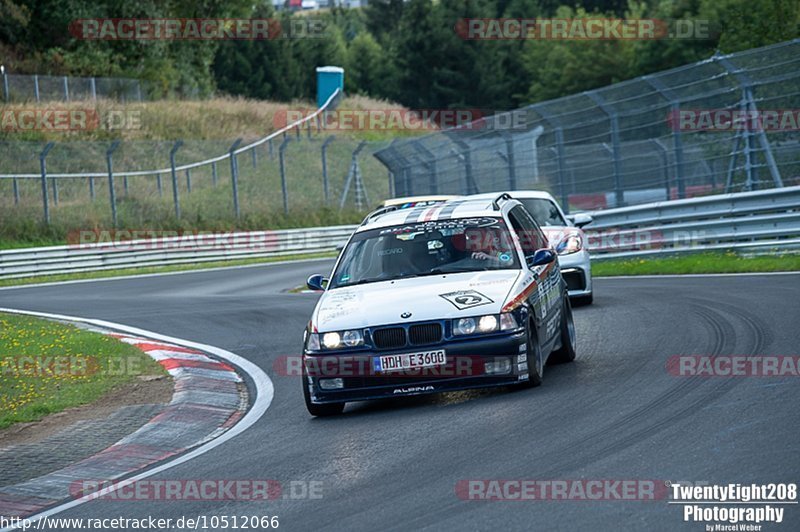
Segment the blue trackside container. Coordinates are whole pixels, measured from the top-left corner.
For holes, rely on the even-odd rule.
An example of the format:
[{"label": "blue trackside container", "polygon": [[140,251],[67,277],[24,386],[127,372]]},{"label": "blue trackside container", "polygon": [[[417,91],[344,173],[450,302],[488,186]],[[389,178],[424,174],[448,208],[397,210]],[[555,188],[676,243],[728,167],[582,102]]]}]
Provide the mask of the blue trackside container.
[{"label": "blue trackside container", "polygon": [[331,95],[338,89],[343,92],[344,84],[344,68],[333,66],[316,67],[317,77],[317,103],[318,107],[322,107]]}]

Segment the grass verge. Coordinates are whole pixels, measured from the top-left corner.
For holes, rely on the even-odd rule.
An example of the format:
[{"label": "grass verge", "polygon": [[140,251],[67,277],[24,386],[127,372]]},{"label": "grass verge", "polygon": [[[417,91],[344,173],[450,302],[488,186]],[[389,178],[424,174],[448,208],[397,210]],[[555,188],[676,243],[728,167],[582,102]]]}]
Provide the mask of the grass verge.
[{"label": "grass verge", "polygon": [[165,375],[165,370],[146,354],[135,347],[108,336],[79,329],[74,326],[28,316],[0,313],[0,430],[15,423],[37,421],[45,416],[73,407],[93,402],[110,390],[145,375]]},{"label": "grass verge", "polygon": [[599,261],[592,264],[592,273],[594,277],[610,276],[721,273],[744,273],[759,272],[800,271],[800,254],[769,255],[749,256],[729,252],[698,253],[669,257],[642,259],[620,259]]},{"label": "grass verge", "polygon": [[225,261],[220,261],[155,267],[129,268],[90,272],[85,272],[31,277],[15,279],[0,279],[0,287],[75,280],[112,278],[122,276],[202,270],[213,268],[279,262],[324,258],[334,258],[337,253],[315,253],[273,257],[266,257]]}]

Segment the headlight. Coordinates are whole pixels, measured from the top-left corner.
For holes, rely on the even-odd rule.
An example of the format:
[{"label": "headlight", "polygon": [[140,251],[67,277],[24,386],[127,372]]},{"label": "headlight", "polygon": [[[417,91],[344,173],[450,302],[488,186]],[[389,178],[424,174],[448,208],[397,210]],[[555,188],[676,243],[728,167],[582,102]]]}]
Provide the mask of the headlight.
[{"label": "headlight", "polygon": [[497,330],[498,324],[498,319],[493,315],[488,315],[481,317],[478,323],[478,331],[483,333],[490,332]]},{"label": "headlight", "polygon": [[325,333],[322,337],[322,343],[325,348],[330,350],[343,348],[344,347],[356,347],[364,344],[364,338],[362,332],[359,330],[346,330],[348,331],[336,332],[331,332]]},{"label": "headlight", "polygon": [[344,332],[342,336],[344,344],[349,347],[353,347],[361,345],[364,343],[363,336],[361,332],[357,330],[350,330]]},{"label": "headlight", "polygon": [[580,234],[574,233],[569,235],[565,238],[557,245],[556,250],[559,255],[565,255],[577,252],[581,250],[583,246],[582,238]]},{"label": "headlight", "polygon": [[489,333],[499,331],[514,330],[520,327],[516,319],[510,312],[497,315],[487,315],[476,317],[461,318],[453,321],[453,334],[457,336],[470,335],[476,333]]},{"label": "headlight", "polygon": [[323,335],[323,345],[328,349],[335,349],[341,346],[341,336],[336,332],[330,332]]},{"label": "headlight", "polygon": [[454,322],[454,328],[453,330],[455,335],[467,335],[471,334],[475,331],[476,327],[475,318],[460,318]]}]

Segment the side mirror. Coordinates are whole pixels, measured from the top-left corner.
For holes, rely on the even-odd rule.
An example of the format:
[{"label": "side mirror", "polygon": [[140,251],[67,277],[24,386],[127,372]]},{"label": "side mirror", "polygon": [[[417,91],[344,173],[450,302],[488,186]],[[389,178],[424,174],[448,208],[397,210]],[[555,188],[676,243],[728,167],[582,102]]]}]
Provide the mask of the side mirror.
[{"label": "side mirror", "polygon": [[579,213],[570,217],[572,222],[576,227],[581,228],[593,222],[593,218],[591,215],[583,213]]},{"label": "side mirror", "polygon": [[310,290],[319,291],[324,291],[327,287],[329,279],[325,278],[320,274],[316,274],[311,276],[307,279],[307,286]]},{"label": "side mirror", "polygon": [[533,255],[526,258],[529,267],[533,267],[548,264],[556,260],[557,256],[553,250],[549,248],[543,248],[536,251]]},{"label": "side mirror", "polygon": [[341,253],[341,252],[345,247],[346,244],[344,243],[340,243],[342,244],[338,244],[335,249],[336,249],[337,253]]}]

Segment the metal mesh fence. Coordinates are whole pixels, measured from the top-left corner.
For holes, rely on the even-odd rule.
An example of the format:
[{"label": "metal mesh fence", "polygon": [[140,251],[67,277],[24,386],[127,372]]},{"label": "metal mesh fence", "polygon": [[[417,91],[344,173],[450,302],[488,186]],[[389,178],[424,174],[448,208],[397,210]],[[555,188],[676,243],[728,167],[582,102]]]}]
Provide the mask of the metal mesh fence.
[{"label": "metal mesh fence", "polygon": [[3,74],[1,90],[3,95],[2,101],[7,103],[59,101],[75,101],[102,98],[125,102],[146,100],[146,91],[140,80],[124,78],[113,78],[33,75],[21,75]]},{"label": "metal mesh fence", "polygon": [[800,39],[729,55],[717,55],[707,60],[587,92],[540,103],[416,139],[398,140],[375,154],[394,176],[393,189],[397,196],[425,194],[465,194],[516,189],[543,189],[559,197],[565,209],[594,209],[711,194],[799,184],[800,180]]}]

